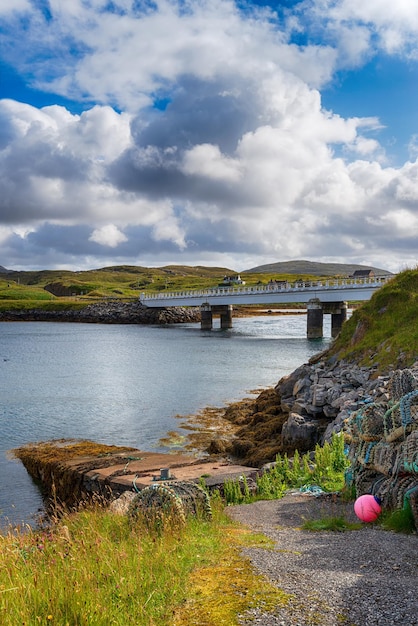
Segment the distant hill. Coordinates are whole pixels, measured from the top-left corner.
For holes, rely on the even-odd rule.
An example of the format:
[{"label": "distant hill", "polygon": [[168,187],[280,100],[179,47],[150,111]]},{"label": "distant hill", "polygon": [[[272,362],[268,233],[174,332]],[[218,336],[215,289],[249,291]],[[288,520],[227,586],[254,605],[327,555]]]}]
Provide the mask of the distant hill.
[{"label": "distant hill", "polygon": [[389,271],[369,266],[354,264],[324,263],[302,260],[294,260],[263,265],[241,272],[242,273],[253,273],[302,274],[325,276],[335,276],[340,275],[345,276],[353,274],[357,270],[371,270],[377,275],[391,275]]},{"label": "distant hill", "polygon": [[9,273],[9,270],[8,270],[4,267],[0,265],[0,273]]}]

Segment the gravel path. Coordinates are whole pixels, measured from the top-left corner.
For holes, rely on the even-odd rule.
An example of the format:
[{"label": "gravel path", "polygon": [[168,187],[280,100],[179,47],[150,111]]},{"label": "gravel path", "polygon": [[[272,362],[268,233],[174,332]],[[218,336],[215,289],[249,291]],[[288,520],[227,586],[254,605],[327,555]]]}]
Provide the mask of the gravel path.
[{"label": "gravel path", "polygon": [[241,626],[339,626],[414,626],[418,624],[418,536],[394,533],[364,525],[361,530],[341,532],[315,532],[303,531],[298,528],[304,520],[343,515],[348,519],[356,521],[352,504],[343,503],[329,496],[317,497],[291,494],[278,501],[266,501],[231,507],[227,511],[230,517],[274,539],[276,549],[246,548],[242,552],[251,559],[254,567],[287,593],[294,595],[286,608],[278,607],[274,615],[255,610],[241,617]]}]

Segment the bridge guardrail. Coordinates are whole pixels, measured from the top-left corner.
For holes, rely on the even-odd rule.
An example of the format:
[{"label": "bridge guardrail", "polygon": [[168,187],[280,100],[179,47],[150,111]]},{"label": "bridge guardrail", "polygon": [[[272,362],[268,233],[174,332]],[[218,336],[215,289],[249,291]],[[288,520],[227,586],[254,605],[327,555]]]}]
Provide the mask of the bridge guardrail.
[{"label": "bridge guardrail", "polygon": [[149,294],[142,293],[139,301],[144,302],[155,299],[200,298],[208,296],[225,295],[249,295],[258,293],[260,294],[289,293],[305,291],[330,290],[343,288],[348,289],[352,288],[356,289],[363,287],[378,287],[385,283],[392,276],[379,276],[370,278],[342,279],[334,279],[318,281],[307,281],[284,284],[273,284],[249,286],[220,287],[198,290],[193,290],[169,292],[156,292]]}]

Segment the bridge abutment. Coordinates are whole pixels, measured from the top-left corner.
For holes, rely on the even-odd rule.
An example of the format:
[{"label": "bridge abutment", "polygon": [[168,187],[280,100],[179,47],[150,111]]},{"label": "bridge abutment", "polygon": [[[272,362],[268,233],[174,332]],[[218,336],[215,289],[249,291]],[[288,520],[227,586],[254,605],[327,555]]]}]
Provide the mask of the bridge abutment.
[{"label": "bridge abutment", "polygon": [[232,328],[232,313],[233,309],[232,305],[224,305],[216,308],[219,308],[220,321],[220,325],[221,329],[227,329]]}]

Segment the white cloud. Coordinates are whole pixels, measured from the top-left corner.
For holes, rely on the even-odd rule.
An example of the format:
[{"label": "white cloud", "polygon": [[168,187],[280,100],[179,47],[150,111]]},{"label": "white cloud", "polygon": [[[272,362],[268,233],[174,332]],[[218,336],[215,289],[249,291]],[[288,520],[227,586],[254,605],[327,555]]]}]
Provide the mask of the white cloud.
[{"label": "white cloud", "polygon": [[[384,0],[318,0],[305,3],[308,19],[321,18],[321,25],[329,27],[328,44],[300,46],[290,44],[279,22],[239,11],[232,0],[191,0],[186,3],[164,0],[149,3],[147,12],[129,0],[115,0],[111,14],[106,0],[49,1],[53,19],[45,22],[33,3],[25,42],[16,41],[15,55],[8,47],[8,59],[23,68],[34,58],[32,70],[38,86],[84,101],[100,102],[76,116],[60,105],[38,108],[11,100],[0,101],[0,209],[2,249],[11,256],[60,253],[63,263],[71,259],[137,258],[140,251],[154,264],[157,258],[192,262],[243,259],[249,264],[301,256],[372,262],[383,267],[416,256],[418,178],[416,161],[397,168],[385,167],[385,156],[377,137],[382,126],[376,117],[345,117],[322,109],[319,88],[332,78],[337,63],[354,66],[372,54],[376,41],[387,50],[410,52],[417,19],[411,15],[412,2],[400,2],[398,15]],[[415,142],[411,141],[411,158],[416,157]]]},{"label": "white cloud", "polygon": [[402,54],[413,57],[418,59],[418,12],[415,0],[400,0],[396,2],[389,0],[309,0],[304,4],[310,14],[314,16],[317,23],[322,23],[322,27],[333,33],[334,40],[341,49],[342,57],[356,65],[362,59],[367,52],[367,47],[377,46],[391,54]]},{"label": "white cloud", "polygon": [[107,246],[111,248],[116,248],[119,244],[127,241],[129,239],[113,224],[108,224],[103,226],[98,229],[95,229],[89,238],[89,240],[97,243],[103,246]]},{"label": "white cloud", "polygon": [[218,146],[207,144],[203,144],[195,146],[184,153],[182,170],[187,174],[199,175],[215,180],[220,180],[236,182],[241,178],[241,173],[239,167],[239,161],[228,158],[221,154]]},{"label": "white cloud", "polygon": [[5,15],[13,13],[28,11],[32,8],[29,0],[14,0],[11,3],[10,0],[0,0],[0,15]]}]

